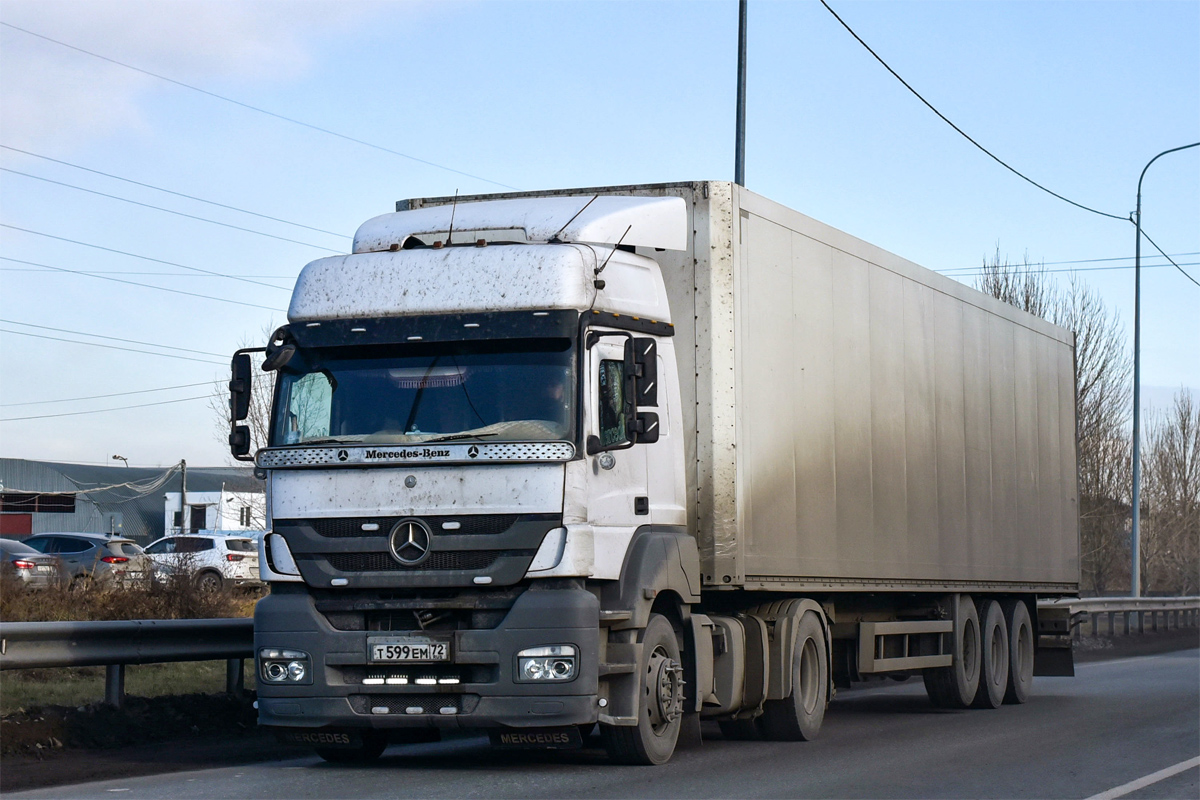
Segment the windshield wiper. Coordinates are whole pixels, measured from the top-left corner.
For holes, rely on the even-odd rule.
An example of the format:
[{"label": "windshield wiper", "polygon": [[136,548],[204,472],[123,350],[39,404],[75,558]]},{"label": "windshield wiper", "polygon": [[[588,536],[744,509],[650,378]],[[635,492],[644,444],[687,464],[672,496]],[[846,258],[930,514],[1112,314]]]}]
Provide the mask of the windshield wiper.
[{"label": "windshield wiper", "polygon": [[476,434],[468,433],[456,434],[437,437],[419,442],[422,444],[477,438],[481,438],[499,435],[493,431],[488,433],[480,433]]},{"label": "windshield wiper", "polygon": [[324,444],[328,443],[351,444],[361,441],[361,437],[352,437],[348,438],[336,437],[326,437],[316,439],[306,440],[300,443],[304,445]]}]

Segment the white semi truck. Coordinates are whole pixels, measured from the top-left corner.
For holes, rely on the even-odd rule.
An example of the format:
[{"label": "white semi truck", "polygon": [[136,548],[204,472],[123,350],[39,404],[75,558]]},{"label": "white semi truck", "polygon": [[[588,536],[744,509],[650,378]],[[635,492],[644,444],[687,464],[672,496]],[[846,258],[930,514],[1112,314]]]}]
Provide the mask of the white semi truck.
[{"label": "white semi truck", "polygon": [[271,590],[254,614],[260,722],[334,760],[371,759],[390,742],[431,740],[447,729],[486,730],[498,746],[571,748],[598,723],[610,758],[622,763],[663,764],[681,742],[699,741],[701,720],[715,720],[726,737],[807,740],[817,735],[834,690],[875,675],[920,675],[935,706],[993,708],[1026,700],[1034,674],[1072,674],[1068,623],[1037,609],[1037,598],[1076,595],[1079,569],[1073,334],[727,182],[699,182],[410,200],[359,227],[351,254],[312,261],[297,281],[285,324],[255,359],[276,376],[269,441],[252,456],[245,419],[255,351],[239,351],[233,361],[231,447],[267,480],[269,522],[259,563]]}]

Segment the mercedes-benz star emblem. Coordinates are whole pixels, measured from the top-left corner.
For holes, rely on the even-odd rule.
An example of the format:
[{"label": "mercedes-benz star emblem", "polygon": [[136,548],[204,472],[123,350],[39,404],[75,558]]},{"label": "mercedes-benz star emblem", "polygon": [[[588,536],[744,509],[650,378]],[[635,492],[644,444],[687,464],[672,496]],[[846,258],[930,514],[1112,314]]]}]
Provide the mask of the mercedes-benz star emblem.
[{"label": "mercedes-benz star emblem", "polygon": [[390,552],[398,562],[406,566],[416,566],[424,562],[430,555],[432,534],[428,526],[420,520],[411,518],[401,520],[392,528],[389,539]]},{"label": "mercedes-benz star emblem", "polygon": [[347,450],[341,448],[337,453],[338,460],[343,462],[348,460],[349,455]]},{"label": "mercedes-benz star emblem", "polygon": [[475,445],[471,445],[468,449],[468,456],[473,459],[477,457],[479,453],[479,448]]}]

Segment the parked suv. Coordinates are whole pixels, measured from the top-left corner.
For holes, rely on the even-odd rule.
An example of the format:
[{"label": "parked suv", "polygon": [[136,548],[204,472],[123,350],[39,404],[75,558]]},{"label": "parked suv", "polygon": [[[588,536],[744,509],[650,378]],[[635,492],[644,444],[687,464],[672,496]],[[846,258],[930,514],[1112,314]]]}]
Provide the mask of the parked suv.
[{"label": "parked suv", "polygon": [[185,534],[167,536],[152,543],[145,548],[146,555],[151,559],[156,577],[163,577],[180,572],[194,574],[197,587],[206,591],[216,591],[227,585],[238,587],[263,585],[260,578],[257,543],[254,538],[213,534]]},{"label": "parked suv", "polygon": [[60,559],[56,556],[43,554],[21,542],[9,539],[0,539],[0,573],[6,580],[10,578],[14,579],[27,588],[45,588],[57,584],[62,578]]},{"label": "parked suv", "polygon": [[73,587],[90,580],[109,584],[130,585],[147,577],[151,565],[140,547],[132,540],[92,533],[42,533],[24,540],[24,544],[41,553],[59,556],[65,577]]}]

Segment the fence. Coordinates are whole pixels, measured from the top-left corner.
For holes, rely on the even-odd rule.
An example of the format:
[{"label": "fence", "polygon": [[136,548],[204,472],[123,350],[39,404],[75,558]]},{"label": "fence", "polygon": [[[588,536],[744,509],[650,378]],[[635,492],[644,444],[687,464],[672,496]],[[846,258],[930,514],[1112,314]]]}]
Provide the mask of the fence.
[{"label": "fence", "polygon": [[253,619],[99,621],[95,622],[22,622],[0,623],[0,670],[94,666],[106,666],[105,701],[119,707],[124,699],[125,665],[188,661],[227,660],[226,687],[231,694],[240,695],[243,688],[244,660],[253,657]]},{"label": "fence", "polygon": [[1074,639],[1081,640],[1086,626],[1091,637],[1106,635],[1102,630],[1102,620],[1107,622],[1107,636],[1142,634],[1182,628],[1195,628],[1200,622],[1200,597],[1108,597],[1104,598],[1071,598],[1039,601],[1039,607],[1070,607]]}]

